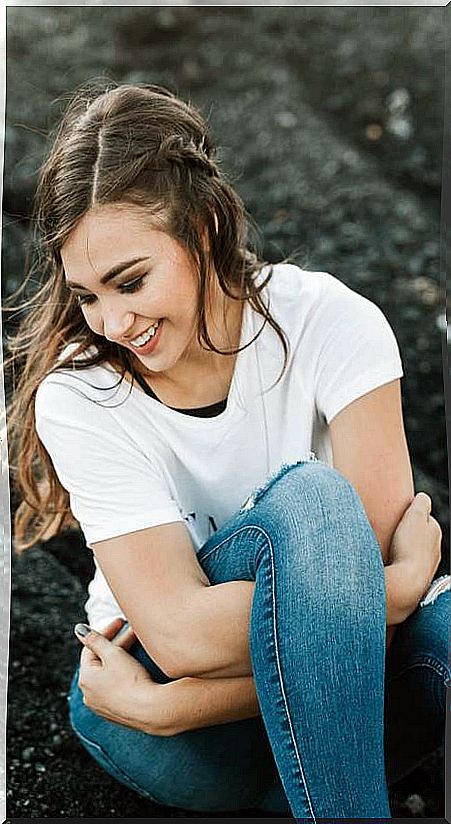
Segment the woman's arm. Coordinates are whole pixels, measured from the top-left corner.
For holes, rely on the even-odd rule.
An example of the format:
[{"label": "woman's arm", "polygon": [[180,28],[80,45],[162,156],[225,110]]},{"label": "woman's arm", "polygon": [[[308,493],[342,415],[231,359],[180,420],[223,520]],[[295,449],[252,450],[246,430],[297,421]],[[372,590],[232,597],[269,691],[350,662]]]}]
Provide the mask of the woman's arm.
[{"label": "woman's arm", "polygon": [[252,675],[248,641],[250,613],[255,583],[250,581],[235,581],[211,586],[197,559],[189,533],[184,523],[177,522],[130,533],[93,544],[95,556],[118,602],[144,648],[170,678],[179,678],[187,676],[232,677]]},{"label": "woman's arm", "polygon": [[[144,647],[170,677],[237,677],[251,675],[248,635],[254,582],[236,581],[211,586],[198,562],[185,524],[178,522],[139,531],[93,544],[95,555],[118,601]],[[396,526],[413,497],[412,471],[403,426],[399,384],[396,380],[369,393],[350,404],[335,416],[330,425],[335,467],[353,484],[360,496],[378,540],[385,563],[389,562],[390,542]],[[399,568],[387,571],[387,623],[398,622],[415,609],[416,588],[411,590],[411,580]],[[425,590],[428,583],[423,573]]]},{"label": "woman's arm", "polygon": [[[413,498],[413,485],[411,465],[404,430],[399,379],[395,380],[365,395],[342,410],[330,423],[334,465],[352,484],[359,494],[380,546],[385,567],[387,623],[389,627],[402,621],[414,610],[427,586],[424,552],[415,554],[412,543],[412,564],[390,563],[390,547],[394,531],[403,514]],[[436,553],[430,553],[430,573],[432,578],[439,561]],[[393,633],[389,631],[388,636],[389,640]]]},{"label": "woman's arm", "polygon": [[155,683],[143,666],[125,651],[135,639],[134,633],[129,629],[125,635],[115,637],[122,623],[121,619],[116,619],[100,633],[91,630],[88,635],[81,635],[78,624],[75,632],[84,646],[80,663],[79,685],[83,693],[85,704],[98,714],[120,724],[158,736],[172,736],[189,730],[246,719],[260,714],[253,677],[206,679],[186,677],[163,685]]},{"label": "woman's arm", "polygon": [[[183,523],[178,522],[135,532],[94,544],[96,557],[118,601],[145,649],[170,677],[238,677],[251,675],[248,634],[254,582],[236,581],[211,586],[197,560],[188,531]],[[335,466],[349,479],[360,495],[379,542],[384,561],[388,563],[390,542],[397,524],[413,496],[412,475],[402,421],[399,385],[398,380],[367,394],[344,409],[330,422]],[[389,622],[399,622],[414,610],[419,600],[418,591],[427,589],[430,563],[423,547],[431,551],[437,540],[431,541],[424,516],[424,524],[412,546],[412,558],[396,564],[396,569],[387,570],[387,618]]]}]

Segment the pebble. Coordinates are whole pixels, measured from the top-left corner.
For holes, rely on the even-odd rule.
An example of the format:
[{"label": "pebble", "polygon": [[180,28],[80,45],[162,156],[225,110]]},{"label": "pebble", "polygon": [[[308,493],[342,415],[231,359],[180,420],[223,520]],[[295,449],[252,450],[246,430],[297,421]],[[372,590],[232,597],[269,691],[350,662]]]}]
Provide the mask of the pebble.
[{"label": "pebble", "polygon": [[30,762],[35,751],[35,747],[34,746],[30,746],[25,748],[22,752],[22,758],[24,762]]},{"label": "pebble", "polygon": [[297,124],[297,118],[292,112],[286,111],[276,113],[275,118],[277,124],[283,128],[288,129],[294,128]]},{"label": "pebble", "polygon": [[424,800],[420,795],[416,794],[412,794],[406,799],[405,804],[407,808],[412,814],[416,816],[420,816],[424,815],[425,810],[426,806]]}]

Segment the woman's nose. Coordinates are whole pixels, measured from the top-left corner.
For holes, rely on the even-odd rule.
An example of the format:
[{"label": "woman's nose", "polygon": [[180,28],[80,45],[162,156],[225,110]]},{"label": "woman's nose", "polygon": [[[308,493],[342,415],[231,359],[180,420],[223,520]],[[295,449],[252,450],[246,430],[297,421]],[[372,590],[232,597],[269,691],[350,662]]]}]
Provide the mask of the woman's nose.
[{"label": "woman's nose", "polygon": [[121,311],[117,307],[108,310],[104,307],[103,316],[103,335],[109,340],[113,342],[121,342],[126,333],[132,328],[134,321],[134,313]]}]

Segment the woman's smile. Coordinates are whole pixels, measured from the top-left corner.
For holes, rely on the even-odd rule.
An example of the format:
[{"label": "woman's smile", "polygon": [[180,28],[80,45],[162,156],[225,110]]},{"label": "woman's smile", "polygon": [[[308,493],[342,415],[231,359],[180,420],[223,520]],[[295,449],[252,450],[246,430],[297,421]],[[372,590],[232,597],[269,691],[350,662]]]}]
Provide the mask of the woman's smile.
[{"label": "woman's smile", "polygon": [[158,321],[153,325],[149,327],[146,331],[135,338],[130,340],[129,342],[133,349],[143,355],[150,354],[156,347],[161,336],[162,324],[163,326],[163,319]]}]

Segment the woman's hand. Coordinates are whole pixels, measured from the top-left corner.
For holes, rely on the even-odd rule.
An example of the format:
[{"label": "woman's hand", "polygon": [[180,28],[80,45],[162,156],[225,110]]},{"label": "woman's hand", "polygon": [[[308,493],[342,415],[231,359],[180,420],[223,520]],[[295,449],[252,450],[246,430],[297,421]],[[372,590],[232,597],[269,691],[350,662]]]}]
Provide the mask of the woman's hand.
[{"label": "woman's hand", "polygon": [[124,624],[123,619],[115,619],[100,633],[82,624],[77,624],[74,631],[84,647],[81,654],[79,680],[79,684],[85,704],[96,713],[111,721],[156,735],[167,734],[159,700],[159,685],[154,682],[145,668],[126,651],[136,638],[132,629],[128,627],[118,638],[114,638]]},{"label": "woman's hand", "polygon": [[441,556],[441,541],[442,533],[439,524],[431,515],[431,498],[426,494],[420,491],[415,497],[401,519],[392,538],[390,549],[390,565],[399,575],[400,586],[406,593],[406,600],[405,607],[407,611],[406,617],[413,612],[431,584],[440,562]]},{"label": "woman's hand", "polygon": [[122,619],[116,619],[101,633],[95,632],[85,625],[76,625],[75,633],[84,646],[81,657],[79,684],[83,694],[85,704],[95,712],[111,721],[158,736],[172,736],[186,731],[258,716],[260,712],[253,677],[206,679],[185,677],[162,685],[155,683],[144,668],[129,654],[125,651],[135,639],[133,631],[128,629],[118,638],[114,637],[122,626]]}]

